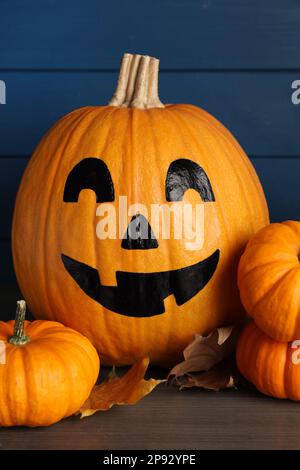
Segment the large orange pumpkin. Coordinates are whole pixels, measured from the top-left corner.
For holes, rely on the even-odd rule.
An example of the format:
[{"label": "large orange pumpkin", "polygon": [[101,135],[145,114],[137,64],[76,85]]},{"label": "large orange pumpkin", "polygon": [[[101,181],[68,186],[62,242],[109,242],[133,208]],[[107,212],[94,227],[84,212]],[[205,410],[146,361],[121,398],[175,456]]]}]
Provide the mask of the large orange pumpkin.
[{"label": "large orange pumpkin", "polygon": [[262,229],[250,240],[240,261],[238,272],[238,283],[241,299],[246,310],[254,319],[260,329],[277,341],[290,341],[300,338],[300,266],[299,262],[300,244],[300,222],[292,221],[287,221],[282,223],[274,223]]},{"label": "large orange pumpkin", "polygon": [[236,354],[237,364],[241,372],[249,381],[255,385],[258,390],[267,395],[279,398],[288,398],[294,400],[300,400],[300,357],[299,342],[286,343],[274,341],[257,327],[253,321],[245,327],[240,336],[238,341]]},{"label": "large orange pumpkin", "polygon": [[97,352],[88,339],[77,332],[57,322],[39,320],[32,322],[24,321],[25,315],[25,301],[19,301],[17,310],[16,321],[0,322],[0,338],[2,349],[0,365],[0,426],[46,426],[54,423],[77,412],[89,396],[98,376],[99,370],[99,360]]},{"label": "large orange pumpkin", "polygon": [[[24,174],[16,201],[13,225],[13,251],[16,274],[24,296],[36,317],[58,320],[80,331],[92,340],[105,363],[129,364],[148,352],[153,363],[172,364],[179,359],[182,351],[195,333],[207,333],[217,326],[234,323],[242,314],[236,283],[237,261],[251,235],[268,222],[268,212],[263,192],[255,171],[245,154],[233,137],[219,122],[206,112],[192,105],[162,105],[157,94],[158,60],[151,57],[126,54],[123,60],[117,90],[109,105],[77,109],[60,120],[45,136],[36,150]],[[205,211],[205,222],[201,229],[204,242],[201,248],[187,249],[189,236],[165,238],[156,234],[140,207],[126,219],[128,226],[123,239],[101,239],[95,234],[98,221],[96,212],[105,203],[110,203],[118,211],[121,206],[119,197],[126,195],[128,205],[140,203],[149,210],[152,203],[178,206],[189,203],[193,209],[197,205]],[[147,237],[140,228],[146,226]]]}]

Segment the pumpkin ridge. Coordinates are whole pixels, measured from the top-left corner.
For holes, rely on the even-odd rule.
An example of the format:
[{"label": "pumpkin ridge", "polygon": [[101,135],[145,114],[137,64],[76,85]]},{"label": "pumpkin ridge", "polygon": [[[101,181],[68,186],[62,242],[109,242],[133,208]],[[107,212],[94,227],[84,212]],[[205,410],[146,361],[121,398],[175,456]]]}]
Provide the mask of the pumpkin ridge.
[{"label": "pumpkin ridge", "polygon": [[196,119],[198,120],[199,118],[215,133],[222,137],[226,142],[230,141],[241,157],[246,161],[248,160],[245,157],[245,153],[243,149],[236,139],[233,134],[228,131],[223,123],[217,119],[207,111],[205,109],[196,107],[197,106],[186,104],[188,105],[184,105],[186,111]]},{"label": "pumpkin ridge", "polygon": [[[158,169],[161,165],[160,160],[160,155],[158,151],[159,145],[159,140],[157,137],[154,124],[153,124],[156,113],[156,110],[149,110],[147,114],[150,125],[151,132],[153,139],[154,144],[152,145],[152,149],[155,161]],[[161,190],[159,198],[164,201],[165,197],[165,181],[166,175],[160,172],[160,182],[159,186]],[[168,331],[168,335],[165,336],[165,340],[166,344],[165,349],[169,350],[172,339],[172,331],[170,328]],[[168,266],[172,266],[172,262],[173,256],[169,249],[165,255],[168,260]],[[156,335],[154,328],[151,332],[151,338],[149,338],[149,342],[152,342],[152,338]],[[143,330],[143,341],[147,334],[147,330]],[[165,107],[164,112],[168,112],[169,111],[168,107]],[[152,360],[151,356],[148,352],[145,354],[149,354],[150,359]],[[166,301],[164,298],[164,305]],[[171,159],[174,157],[170,157]]]},{"label": "pumpkin ridge", "polygon": [[[53,203],[53,191],[54,185],[60,170],[64,154],[76,132],[79,125],[85,119],[87,115],[92,112],[89,108],[86,113],[83,113],[83,115],[77,116],[75,120],[72,124],[72,128],[65,140],[62,148],[56,152],[60,155],[57,157],[56,168],[54,171],[53,177],[51,181],[48,185],[48,197],[46,197],[46,203],[45,212],[47,215],[44,220],[43,228],[41,228],[42,236],[41,234],[42,244],[44,249],[42,250],[44,254],[43,260],[44,272],[45,278],[49,272],[48,261],[45,257],[45,253],[47,253],[47,242],[48,234],[46,226],[46,221],[50,222],[49,221],[51,208]],[[49,293],[48,284],[49,283],[45,282],[44,287],[45,296],[47,300],[47,303],[50,307],[52,314],[56,321],[55,314],[56,308],[52,303],[51,296]]]},{"label": "pumpkin ridge", "polygon": [[[228,153],[227,147],[228,141],[238,153],[239,157],[252,181],[252,182],[256,189],[260,194],[263,194],[263,190],[252,164],[248,157],[245,154],[242,148],[233,135],[229,133],[223,124],[219,122],[211,115],[201,108],[200,111],[204,111],[204,116],[201,116],[208,127],[214,132],[220,136],[220,141],[219,143],[223,150],[226,155],[228,161],[237,178],[241,183],[241,187],[245,197],[244,198],[254,215],[256,215],[256,209],[253,213],[252,206],[249,206],[248,201],[248,188],[246,190],[240,176],[240,173],[237,169],[237,165],[233,160]],[[200,113],[198,108],[191,106],[187,110],[194,118],[198,117]],[[269,216],[268,215],[267,205],[265,203],[265,215]]]},{"label": "pumpkin ridge", "polygon": [[233,135],[228,131],[223,123],[217,119],[210,113],[203,108],[200,108],[194,105],[190,104],[182,104],[184,105],[178,104],[180,105],[172,105],[178,107],[182,106],[187,113],[192,116],[197,120],[201,119],[211,130],[221,136],[227,140],[232,140],[236,143],[236,148],[239,152],[243,153],[244,151]]},{"label": "pumpkin ridge", "polygon": [[[243,254],[243,259],[251,259],[252,256],[256,254],[259,248],[263,248],[266,253],[266,258],[271,260],[268,262],[273,262],[274,256],[278,256],[277,257],[274,262],[279,262],[279,261],[295,263],[295,253],[292,253],[289,247],[282,247],[278,248],[278,243],[274,243],[262,242],[257,241],[255,244],[247,244],[246,248]],[[273,250],[270,254],[270,247]]]},{"label": "pumpkin ridge", "polygon": [[11,367],[1,367],[2,377],[1,383],[2,385],[2,392],[0,400],[2,400],[1,409],[1,413],[3,421],[6,425],[11,425],[13,422],[13,418],[12,411],[10,407],[4,405],[11,402],[10,384],[12,384],[14,379],[15,357],[16,351],[14,346],[7,343],[6,352],[6,364],[8,361],[12,362]]},{"label": "pumpkin ridge", "polygon": [[[77,365],[77,373],[79,368],[77,364],[80,364],[80,368],[79,372],[83,375],[85,379],[81,382],[87,384],[87,391],[93,387],[95,381],[94,377],[97,373],[100,363],[98,355],[96,351],[87,338],[83,337],[78,333],[78,342],[66,340],[69,344],[69,352],[72,351],[72,358],[77,359],[73,362]],[[97,370],[94,366],[95,361],[94,360],[97,356],[98,364]],[[94,352],[94,357],[92,360],[91,354],[91,350],[95,351]],[[62,339],[60,346],[63,352],[63,341]],[[74,410],[74,404],[70,415],[78,410]],[[87,362],[89,362],[89,367],[87,367]],[[84,399],[81,405],[84,403],[85,399]],[[85,356],[83,359],[83,354]]]},{"label": "pumpkin ridge", "polygon": [[70,112],[66,115],[60,117],[48,130],[43,136],[36,147],[32,156],[32,159],[35,159],[35,155],[40,153],[38,152],[40,152],[44,142],[47,139],[51,136],[53,132],[55,132],[64,128],[75,120],[78,115],[82,115],[82,113],[93,108],[92,106],[85,106],[87,107],[83,107],[75,109]]},{"label": "pumpkin ridge", "polygon": [[[72,328],[65,327],[66,329],[65,333],[63,330],[59,332],[54,330],[54,331],[47,333],[43,333],[43,337],[34,339],[33,342],[40,344],[46,345],[50,341],[55,345],[64,346],[64,343],[68,343],[70,346],[75,347],[82,352],[88,355],[88,359],[92,365],[92,361],[88,354],[91,349],[89,340],[84,336],[83,336],[75,330],[70,329]],[[73,341],[76,336],[77,342]]]},{"label": "pumpkin ridge", "polygon": [[[112,133],[114,129],[114,116],[116,116],[119,110],[119,108],[115,107],[111,107],[109,112],[106,113],[104,120],[109,122],[109,124],[107,133],[104,140],[102,153],[106,156],[107,151],[109,147],[109,141],[110,143]],[[94,251],[93,249],[94,255],[94,260],[95,266],[99,266],[99,259],[96,244],[96,242],[95,237],[94,240]],[[101,305],[101,315],[102,315],[105,327],[105,331],[109,329],[107,325],[108,321],[107,315],[105,315],[104,310]],[[96,215],[96,211],[94,211],[94,227],[96,227]],[[100,150],[98,150],[98,154],[100,154]],[[94,238],[96,235],[94,232]]]},{"label": "pumpkin ridge", "polygon": [[289,364],[290,358],[288,353],[289,347],[289,343],[286,343],[285,363],[284,370],[284,376],[283,385],[285,392],[286,397],[290,397],[291,395],[289,387],[289,373],[290,375]]},{"label": "pumpkin ridge", "polygon": [[[300,378],[298,363],[294,363],[292,359],[294,348],[292,348],[290,343],[276,341],[260,330],[253,321],[244,328],[238,340],[237,347],[237,364],[240,371],[248,380],[254,384],[256,388],[266,395],[282,399],[300,400],[300,394],[299,390]],[[259,362],[256,357],[260,357]]]},{"label": "pumpkin ridge", "polygon": [[[9,388],[9,398],[13,397],[13,402],[16,403],[20,400],[21,402],[26,403],[26,401],[29,397],[28,393],[29,387],[28,379],[25,372],[28,366],[24,361],[24,353],[27,354],[28,352],[27,344],[23,346],[12,346],[15,348],[14,355],[14,366],[12,371],[12,375],[9,379],[9,383],[12,384]],[[18,390],[13,393],[14,385],[13,377],[17,375],[19,381],[21,371],[23,371],[22,378],[21,386],[18,387]],[[16,409],[11,415],[11,423],[14,424],[21,418],[16,413]],[[28,411],[22,420],[22,421],[26,420],[28,415]],[[25,370],[21,366],[25,364]],[[10,363],[8,358],[6,363]],[[32,397],[30,395],[30,400]]]},{"label": "pumpkin ridge", "polygon": [[298,235],[297,224],[295,224],[295,222],[291,220],[286,220],[281,223],[284,227],[288,227],[291,231],[293,235],[293,237],[297,239],[298,241]]},{"label": "pumpkin ridge", "polygon": [[[275,349],[280,360],[274,360],[272,356],[272,339],[266,335],[261,337],[262,338],[261,343],[267,341],[267,356],[262,367],[264,367],[265,373],[261,375],[265,377],[267,376],[268,380],[264,382],[263,391],[267,387],[269,391],[268,395],[273,396],[277,395],[281,398],[287,398],[285,383],[285,375],[286,359],[286,355],[282,361],[282,349],[284,348],[286,354],[287,346],[287,345],[283,343],[276,344],[276,349]],[[278,380],[278,375],[279,377],[280,380]]]},{"label": "pumpkin ridge", "polygon": [[[286,221],[282,222],[282,225],[289,228],[293,234],[293,238],[296,240],[294,241],[297,246],[297,251],[296,255],[298,259],[299,264],[300,262],[300,249],[299,236],[297,228],[297,226],[294,221]],[[291,239],[290,243],[294,242]],[[300,231],[299,232],[300,234]]]},{"label": "pumpkin ridge", "polygon": [[[133,135],[134,131],[133,127],[134,109],[128,109],[126,114],[127,118],[126,124],[124,127],[123,136],[123,140],[121,145],[126,151],[125,158],[122,158],[121,169],[118,180],[118,188],[122,188],[125,180],[126,184],[130,181],[130,175],[134,173],[132,173],[132,166],[128,162],[132,160],[133,148]],[[122,351],[120,351],[120,346],[121,342],[118,338],[117,341],[111,341],[114,358],[115,356],[122,355]],[[109,328],[113,321],[104,314],[105,320],[105,327],[109,332],[113,331],[113,328]],[[125,261],[126,254],[124,250],[121,250],[121,265],[124,265]],[[133,325],[131,324],[130,332],[132,337],[136,337],[136,332],[137,328],[135,328],[135,332],[133,336],[132,332],[133,330]],[[122,336],[122,330],[117,334]],[[128,194],[129,198],[131,197],[131,194]],[[124,194],[119,193],[120,196]]]},{"label": "pumpkin ridge", "polygon": [[[248,276],[250,276],[258,269],[265,267],[272,266],[276,264],[280,264],[282,267],[283,263],[281,260],[276,260],[274,261],[269,261],[252,267],[249,271],[243,272],[243,275],[238,275],[238,284],[240,284],[244,283]],[[292,263],[292,261],[288,261],[284,262],[287,264],[291,264],[291,266],[285,271],[287,272],[294,268],[295,267]]]},{"label": "pumpkin ridge", "polygon": [[[201,117],[208,127],[209,127],[217,134],[222,137],[221,142],[223,141],[227,142],[230,141],[234,148],[237,152],[243,162],[252,181],[256,189],[260,196],[264,196],[263,189],[258,177],[252,164],[250,160],[245,153],[243,149],[234,136],[228,131],[224,125],[213,116],[205,110],[201,108],[196,107],[192,105],[187,105],[187,109],[195,118],[199,117],[199,110],[200,108],[201,113]],[[267,217],[269,220],[269,213],[268,208],[265,202],[264,209],[264,217]]]},{"label": "pumpkin ridge", "polygon": [[57,321],[49,320],[48,321],[42,320],[34,320],[35,321],[29,322],[28,322],[27,326],[25,323],[25,331],[30,337],[33,340],[37,339],[41,335],[48,334],[48,331],[51,331],[53,333],[65,328],[63,324]]},{"label": "pumpkin ridge", "polygon": [[[286,238],[291,236],[295,237],[295,232],[291,231],[289,226],[278,222],[273,223],[261,228],[248,242],[247,246],[251,247],[254,246],[254,247],[258,245],[272,246],[278,249],[278,244],[280,243],[281,248],[285,252],[290,252],[291,241]],[[266,239],[262,237],[266,234],[264,233],[269,233],[269,238]]]},{"label": "pumpkin ridge", "polygon": [[[41,250],[41,245],[38,249],[44,253],[40,256],[39,260],[41,266],[38,275],[40,279],[43,286],[43,292],[46,298],[48,297],[47,290],[47,283],[48,282],[44,281],[45,277],[45,250]],[[30,160],[29,165],[24,173],[31,171],[31,166],[34,165],[41,150],[41,146],[39,149],[35,151],[33,155],[32,160]],[[70,129],[72,132],[74,122],[82,117],[81,113],[78,118],[78,113],[74,113],[75,117],[72,116],[72,119],[68,120],[67,125],[67,129]],[[42,232],[46,235],[46,222],[47,218],[43,219],[41,217],[39,223],[44,225]],[[41,234],[38,238],[37,243],[39,245],[46,244],[41,241],[44,239],[44,234],[42,237]],[[65,139],[69,141],[69,135],[65,129]],[[15,210],[14,219],[14,223],[18,219],[16,211]],[[55,147],[57,152],[60,145],[58,141]],[[49,194],[52,194],[48,189],[48,196],[47,201],[49,201]],[[63,125],[63,117],[61,120],[61,125]],[[54,182],[54,177],[53,180],[51,187],[53,186]],[[47,168],[43,170],[43,174],[47,169]],[[46,304],[49,305],[48,298]],[[15,204],[18,205],[18,199]],[[35,206],[37,201],[34,201]],[[42,138],[42,143],[44,140]],[[22,190],[22,185],[20,189]],[[31,234],[34,236],[36,234]],[[30,305],[31,309],[33,307]]]},{"label": "pumpkin ridge", "polygon": [[[144,120],[149,116],[148,111],[145,112],[138,109],[133,108],[131,112],[130,141],[130,156],[131,154],[130,163],[132,164],[127,166],[127,176],[126,174],[127,181],[131,181],[128,187],[130,191],[128,195],[129,201],[136,202],[140,202],[138,195],[138,189],[135,185],[132,176],[134,172],[139,166],[135,164],[136,152],[139,146],[138,144],[139,138],[139,127],[140,119],[145,126]],[[131,322],[130,335],[130,343],[132,340],[133,343],[138,344],[137,338],[139,338],[140,332],[139,324],[136,322]],[[129,254],[131,257],[131,266],[136,266],[137,263],[140,264],[134,256],[134,251],[130,251]],[[116,350],[120,352],[120,347],[118,343]],[[139,179],[140,175],[138,173],[135,178]]]},{"label": "pumpkin ridge", "polygon": [[[33,412],[32,407],[32,395],[31,391],[32,389],[24,373],[24,385],[26,396],[26,403],[28,404],[29,408],[29,412],[26,412],[31,416]],[[25,371],[28,367],[30,353],[27,347],[25,347],[23,353],[24,354],[21,354],[23,365],[23,371]],[[26,416],[25,419],[26,421]]]},{"label": "pumpkin ridge", "polygon": [[[250,311],[249,315],[254,318],[257,324],[261,328],[266,332],[265,325],[270,323],[265,321],[264,317],[259,314],[261,305],[268,297],[272,298],[272,291],[276,291],[276,290],[285,279],[286,277],[291,276],[295,268],[293,268],[286,272],[265,294],[255,305]],[[281,330],[281,338],[285,332],[285,336],[287,331],[291,333],[292,330],[295,335],[295,328],[297,323],[299,319],[299,314],[293,316],[289,314],[288,321],[288,325],[285,321],[285,328]],[[278,337],[274,336],[274,332],[273,329],[270,335],[274,340],[280,340]],[[299,303],[299,293],[298,295],[298,305]]]},{"label": "pumpkin ridge", "polygon": [[[192,138],[198,150],[200,155],[202,154],[201,149],[199,146],[197,139],[195,138],[194,131],[190,129],[190,127],[186,124],[185,120],[180,117],[176,116],[177,120],[177,123],[179,120],[179,126],[183,124],[188,131]],[[226,217],[221,204],[219,204],[217,208],[219,213],[221,217],[220,216],[223,226],[225,227],[227,240],[230,240],[228,228],[226,222]],[[214,190],[216,193],[216,186]],[[210,172],[209,170],[208,175],[208,177]],[[176,109],[175,107],[175,111],[176,113]],[[217,201],[218,197],[216,197]],[[174,108],[173,111],[174,113]]]},{"label": "pumpkin ridge", "polygon": [[253,317],[253,311],[258,309],[260,303],[269,295],[270,295],[270,292],[278,286],[282,281],[291,271],[290,269],[284,273],[265,293],[253,306],[250,312],[248,312],[251,317]]},{"label": "pumpkin ridge", "polygon": [[[60,118],[59,121],[53,125],[44,136],[39,143],[32,156],[27,167],[26,167],[23,178],[22,178],[16,199],[15,204],[15,208],[13,216],[12,231],[12,242],[14,247],[15,242],[17,231],[16,233],[15,227],[19,218],[18,210],[19,201],[21,198],[21,194],[26,191],[24,190],[25,182],[25,177],[32,171],[32,167],[36,165],[37,156],[45,141],[51,134],[52,130],[59,129],[62,127],[63,123],[66,119],[69,119],[69,115]],[[14,267],[16,267],[18,263],[17,256],[17,250],[13,250],[13,259]]]},{"label": "pumpkin ridge", "polygon": [[[264,376],[257,378],[257,373],[258,369],[262,362],[260,352],[260,346],[262,342],[264,337],[264,333],[257,328],[254,322],[251,322],[245,329],[243,333],[243,338],[247,337],[246,338],[247,344],[242,346],[242,356],[244,360],[242,371],[244,373],[245,367],[250,381],[253,381],[259,390],[263,390],[263,380],[265,380]],[[250,373],[248,373],[247,368],[248,363],[251,363],[250,369]],[[240,340],[239,345],[243,344]],[[244,353],[247,356],[244,359]]]},{"label": "pumpkin ridge", "polygon": [[[52,346],[52,339],[50,338],[44,341],[30,343],[28,349],[31,355],[31,367],[34,365],[38,372],[32,374],[32,378],[36,378],[40,379],[42,376],[45,381],[45,376],[41,375],[46,373],[46,381],[55,387],[55,391],[59,386],[60,394],[60,398],[59,407],[61,411],[60,414],[62,418],[67,417],[67,412],[73,402],[72,390],[70,376],[65,372],[69,369],[66,367],[67,361],[66,354],[58,354],[56,344]],[[38,369],[34,358],[42,348],[43,353],[47,356],[40,356],[40,360],[44,362],[43,372],[40,372],[40,366]],[[41,384],[35,379],[31,384],[31,400],[32,398],[32,390],[35,389],[38,402],[38,396],[40,392]],[[61,382],[57,382],[57,374],[59,378],[65,377],[65,385]],[[52,369],[47,368],[47,364],[51,358]],[[53,371],[55,371],[55,382],[53,379]],[[52,406],[50,402],[48,406]]]},{"label": "pumpkin ridge", "polygon": [[[68,417],[73,412],[74,394],[75,390],[73,389],[71,381],[72,378],[69,373],[64,373],[69,370],[69,365],[68,360],[64,352],[63,343],[53,342],[50,337],[51,342],[46,340],[45,341],[45,350],[47,349],[49,357],[51,353],[53,358],[57,363],[59,365],[61,377],[64,376],[66,384],[59,383],[60,389],[63,386],[65,393],[60,395],[65,397],[64,403],[64,407],[62,413],[64,417]],[[59,347],[59,345],[62,346],[62,352]]]},{"label": "pumpkin ridge", "polygon": [[[26,389],[30,389],[30,408],[32,403],[36,404],[40,403],[38,399],[40,391],[40,385],[36,379],[40,376],[37,372],[38,367],[35,358],[38,352],[36,346],[36,342],[32,340],[26,347],[26,363],[24,359],[24,361],[26,368],[30,373],[29,377],[25,377],[26,383]],[[39,404],[39,408],[35,408],[35,414],[40,417],[40,415],[43,411]],[[29,420],[29,425],[31,425],[31,414],[27,413],[30,416],[25,418]],[[39,360],[43,360],[40,356],[39,354]]]},{"label": "pumpkin ridge", "polygon": [[[159,139],[158,139],[155,131],[155,127],[154,122],[157,112],[158,111],[154,110],[153,111],[149,110],[147,113],[149,127],[151,130],[152,139],[154,143],[152,146],[152,151],[154,156],[156,168],[160,168],[161,165],[160,156],[158,152]],[[162,200],[164,200],[165,194],[165,180],[166,176],[162,173],[159,174],[160,182],[159,187],[161,188],[161,192],[160,195],[162,198]]]},{"label": "pumpkin ridge", "polygon": [[[184,119],[177,113],[177,109],[176,104],[172,110],[172,112],[169,108],[165,108],[171,118],[176,124],[175,128],[179,124],[180,128],[184,127],[187,131],[190,136],[191,136],[196,148],[200,155],[203,154],[200,147],[198,142],[194,134],[194,130],[190,129],[190,126],[186,123],[186,119]],[[226,234],[228,241],[231,237],[228,237],[228,231],[227,226],[225,222],[226,220],[225,215],[221,206],[222,205],[218,205],[217,209],[219,214],[221,215],[221,219],[223,224],[226,228]],[[212,180],[209,174],[210,172],[211,171],[207,172],[209,177],[211,181]],[[186,141],[183,139],[184,144],[186,145]],[[206,168],[207,166],[207,161],[206,163]]]}]

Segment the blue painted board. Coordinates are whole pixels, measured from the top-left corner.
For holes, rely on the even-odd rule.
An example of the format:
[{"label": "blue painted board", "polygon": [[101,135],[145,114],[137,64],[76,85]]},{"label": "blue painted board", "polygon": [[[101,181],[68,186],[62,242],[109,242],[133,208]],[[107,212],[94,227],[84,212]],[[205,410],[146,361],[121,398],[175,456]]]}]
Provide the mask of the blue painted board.
[{"label": "blue painted board", "polygon": [[9,239],[13,205],[18,185],[28,157],[46,130],[60,117],[76,107],[106,103],[114,91],[120,58],[124,52],[136,52],[158,56],[161,60],[160,94],[163,102],[189,102],[203,107],[220,119],[235,135],[248,154],[253,156],[253,162],[264,187],[273,221],[288,219],[300,219],[299,175],[300,171],[300,105],[296,106],[291,103],[291,82],[300,78],[300,4],[298,0],[157,0],[112,0],[105,2],[96,0],[44,0],[40,2],[29,0],[0,0],[0,80],[5,80],[7,91],[7,104],[0,107],[0,260],[0,281],[14,281]]},{"label": "blue painted board", "polygon": [[[187,72],[177,73],[165,72],[160,75],[160,95],[163,102],[186,102],[201,106],[219,118],[234,134],[248,154],[259,156],[300,156],[300,105],[293,105],[291,101],[291,82],[298,77],[296,73],[221,73]],[[117,78],[117,73],[86,72],[66,73],[55,72],[51,73],[43,72],[13,73],[3,72],[0,77],[6,81],[7,89],[7,104],[0,106],[0,156],[27,155],[31,153],[46,130],[60,117],[77,107],[89,105],[105,104],[113,94]]]},{"label": "blue painted board", "polygon": [[269,205],[271,222],[278,222],[286,220],[296,220],[300,221],[300,188],[299,184],[300,168],[300,159],[292,159],[288,158],[282,159],[252,159],[255,168],[260,179]]},{"label": "blue painted board", "polygon": [[[13,267],[10,241],[8,240],[0,240],[0,255],[1,259],[0,278],[0,283],[7,282],[16,282],[16,280]],[[0,310],[0,314],[1,316],[1,312]]]},{"label": "blue painted board", "polygon": [[99,69],[116,68],[120,57],[126,51],[154,55],[162,59],[162,67],[175,69],[230,68],[299,68],[300,44],[300,5],[298,0],[154,0],[112,0],[108,1],[90,0],[0,0],[0,66],[6,68],[95,68]]},{"label": "blue painted board", "polygon": [[27,159],[0,159],[0,212],[1,216],[0,233],[0,240],[6,238],[10,237],[11,227],[11,223],[15,199],[20,180],[27,163]]}]

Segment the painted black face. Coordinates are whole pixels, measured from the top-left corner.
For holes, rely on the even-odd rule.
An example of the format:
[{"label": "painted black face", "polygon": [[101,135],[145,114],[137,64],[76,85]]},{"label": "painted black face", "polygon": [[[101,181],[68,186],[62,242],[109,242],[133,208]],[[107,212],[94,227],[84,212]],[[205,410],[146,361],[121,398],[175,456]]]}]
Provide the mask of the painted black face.
[{"label": "painted black face", "polygon": [[[221,251],[217,250],[207,258],[193,265],[176,270],[148,273],[141,273],[116,271],[117,286],[106,286],[101,283],[100,273],[95,269],[62,253],[61,258],[65,268],[81,289],[91,298],[110,310],[126,316],[141,317],[148,317],[165,313],[164,300],[170,295],[174,295],[177,305],[182,305],[202,290],[212,277],[217,267]],[[97,158],[86,158],[76,165],[69,174],[65,185],[63,199],[66,203],[70,202],[74,203],[78,201],[79,194],[82,189],[90,189],[95,192],[97,202],[114,202],[114,187],[108,167],[103,161]],[[167,201],[181,201],[186,190],[193,189],[197,191],[204,202],[215,202],[213,191],[208,177],[203,169],[193,161],[186,159],[178,159],[171,163],[167,172],[165,188]],[[129,223],[127,230],[121,243],[121,248],[129,250],[140,250],[157,249],[159,245],[150,225],[145,217],[140,214],[136,214]]]}]

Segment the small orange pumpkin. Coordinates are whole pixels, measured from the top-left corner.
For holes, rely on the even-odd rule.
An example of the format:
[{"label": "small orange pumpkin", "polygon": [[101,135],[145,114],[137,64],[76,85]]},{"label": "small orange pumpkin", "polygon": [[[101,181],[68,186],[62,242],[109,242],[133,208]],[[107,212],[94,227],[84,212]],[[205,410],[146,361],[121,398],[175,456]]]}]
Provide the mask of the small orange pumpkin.
[{"label": "small orange pumpkin", "polygon": [[290,341],[300,338],[300,266],[299,262],[300,244],[300,222],[292,221],[288,221],[281,223],[273,223],[262,229],[250,239],[240,261],[238,271],[238,285],[242,302],[246,310],[264,332],[277,341]]},{"label": "small orange pumpkin", "polygon": [[245,327],[240,336],[237,344],[236,357],[238,368],[248,381],[254,384],[258,390],[267,395],[279,398],[288,398],[294,400],[300,400],[300,364],[299,343],[287,343],[274,341],[259,329],[253,321]]},{"label": "small orange pumpkin", "polygon": [[77,332],[56,322],[39,320],[32,322],[25,321],[25,301],[18,301],[16,321],[0,322],[1,359],[0,368],[0,426],[47,426],[73,414],[80,408],[88,397],[97,379],[99,371],[99,360],[97,352],[88,339]]}]

